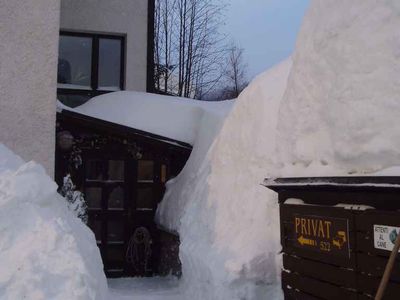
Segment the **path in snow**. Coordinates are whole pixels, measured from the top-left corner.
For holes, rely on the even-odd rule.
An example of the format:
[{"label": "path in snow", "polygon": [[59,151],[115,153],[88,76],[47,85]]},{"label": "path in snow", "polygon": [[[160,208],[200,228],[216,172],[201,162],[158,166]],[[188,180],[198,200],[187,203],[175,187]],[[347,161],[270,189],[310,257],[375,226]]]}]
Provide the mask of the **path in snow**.
[{"label": "path in snow", "polygon": [[109,293],[108,300],[173,300],[183,299],[178,288],[179,280],[175,278],[171,277],[164,278],[160,277],[154,277],[150,278],[130,278],[108,279]]}]

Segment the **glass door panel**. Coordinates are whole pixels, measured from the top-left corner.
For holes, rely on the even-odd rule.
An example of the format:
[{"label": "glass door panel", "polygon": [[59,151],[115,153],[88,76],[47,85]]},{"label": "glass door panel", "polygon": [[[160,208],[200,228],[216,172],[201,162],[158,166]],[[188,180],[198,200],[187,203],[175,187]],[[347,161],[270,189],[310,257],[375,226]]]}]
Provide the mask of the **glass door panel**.
[{"label": "glass door panel", "polygon": [[125,162],[122,160],[109,160],[108,163],[108,178],[106,178],[110,181],[124,181],[125,173]]},{"label": "glass door panel", "polygon": [[123,210],[124,208],[124,199],[125,195],[124,190],[122,187],[118,186],[117,187],[111,188],[108,195],[108,209],[111,210]]},{"label": "glass door panel", "polygon": [[153,182],[154,180],[154,162],[150,160],[139,160],[138,163],[137,181],[140,182]]}]

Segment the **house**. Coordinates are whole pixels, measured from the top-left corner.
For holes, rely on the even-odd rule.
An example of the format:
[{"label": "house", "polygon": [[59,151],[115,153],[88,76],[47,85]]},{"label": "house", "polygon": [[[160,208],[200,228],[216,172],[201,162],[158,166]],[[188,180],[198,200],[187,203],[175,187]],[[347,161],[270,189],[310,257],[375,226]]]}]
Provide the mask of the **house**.
[{"label": "house", "polygon": [[[69,174],[77,190],[83,193],[88,209],[88,225],[94,233],[102,256],[105,272],[108,277],[145,276],[157,274],[179,273],[178,245],[179,241],[177,237],[158,228],[154,221],[157,206],[163,197],[166,182],[180,173],[191,152],[192,146],[186,142],[118,122],[121,116],[128,111],[127,119],[139,118],[129,104],[102,98],[92,101],[105,103],[105,114],[93,117],[84,110],[89,99],[112,92],[127,90],[141,92],[152,92],[154,79],[153,48],[154,0],[115,1],[61,0],[61,9],[57,83],[57,99],[65,106],[57,113],[55,178],[60,188],[64,183],[64,178]],[[148,117],[156,119],[156,115]]]},{"label": "house", "polygon": [[44,166],[49,175],[53,176],[54,164],[54,150],[55,142],[54,127],[56,115],[56,87],[57,55],[59,28],[59,2],[52,0],[43,0],[31,1],[24,0],[20,1],[2,1],[0,5],[0,105],[0,141],[26,161],[35,160]]},{"label": "house", "polygon": [[[1,4],[0,15],[0,36],[2,43],[0,49],[1,70],[0,79],[0,141],[25,160],[34,160],[43,165],[48,173],[52,176],[54,172],[54,147],[55,143],[54,126],[56,119],[56,97],[69,106],[76,106],[87,101],[90,97],[116,90],[152,91],[153,67],[153,38],[154,0],[136,0],[132,1],[112,0],[65,0],[59,1],[49,0],[25,1],[5,1]],[[59,71],[57,77],[57,64]]]},{"label": "house", "polygon": [[81,0],[62,0],[61,4],[57,88],[57,96],[60,101],[69,106],[74,107],[83,103],[95,96],[109,92],[121,90],[130,90],[148,92],[153,92],[154,70],[153,56],[154,32],[154,0],[136,0],[132,1],[116,0],[112,1],[104,0],[93,1]]},{"label": "house", "polygon": [[[62,187],[64,175],[71,174],[77,188],[83,192],[88,206],[89,226],[94,232],[103,258],[106,274],[113,277],[169,273],[168,262],[161,263],[171,249],[175,249],[172,255],[177,260],[177,238],[157,228],[154,219],[155,210],[164,193],[166,181],[178,174],[183,167],[191,152],[191,145],[184,141],[113,122],[102,118],[93,117],[71,108],[81,106],[92,97],[122,90],[153,92],[153,34],[154,0],[111,1],[105,0],[46,0],[28,1],[5,1],[0,8],[0,37],[3,42],[0,48],[1,65],[0,82],[0,141],[26,160],[34,160],[43,165],[51,176],[55,173],[56,182]],[[56,113],[56,99],[66,107]]]}]

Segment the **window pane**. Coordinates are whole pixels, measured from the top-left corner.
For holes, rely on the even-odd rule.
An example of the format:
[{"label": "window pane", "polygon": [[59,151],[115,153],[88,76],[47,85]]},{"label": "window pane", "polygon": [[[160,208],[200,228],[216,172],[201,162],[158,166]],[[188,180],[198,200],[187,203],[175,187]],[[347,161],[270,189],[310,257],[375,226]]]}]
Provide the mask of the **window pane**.
[{"label": "window pane", "polygon": [[98,80],[99,84],[99,90],[112,90],[110,91],[118,90],[122,87],[120,86],[121,58],[121,40],[117,39],[113,39],[101,38],[99,41],[99,76]]},{"label": "window pane", "polygon": [[60,94],[60,92],[57,96],[57,99],[63,103],[65,105],[73,108],[83,104],[88,101],[91,97],[90,95],[86,95],[70,94]]},{"label": "window pane", "polygon": [[124,161],[122,160],[111,160],[107,163],[109,164],[108,175],[108,179],[111,180],[123,181],[124,179]]},{"label": "window pane", "polygon": [[101,180],[105,179],[104,176],[104,164],[102,161],[96,160],[89,160],[86,165],[86,179],[89,180]]},{"label": "window pane", "polygon": [[142,210],[153,209],[154,202],[153,199],[153,189],[151,188],[139,188],[137,191],[137,198],[136,207],[138,210]]},{"label": "window pane", "polygon": [[58,82],[60,88],[65,88],[90,89],[91,85],[91,68],[92,46],[92,39],[87,37],[82,37],[62,35],[60,36],[59,49],[58,74]]},{"label": "window pane", "polygon": [[108,232],[107,234],[108,242],[123,242],[124,240],[124,227],[122,222],[112,221],[110,222],[108,222]]},{"label": "window pane", "polygon": [[153,182],[154,172],[154,163],[153,161],[145,160],[139,160],[138,163],[138,181],[143,182]]},{"label": "window pane", "polygon": [[98,187],[87,187],[85,190],[85,199],[89,209],[100,209],[101,207],[102,189]]},{"label": "window pane", "polygon": [[110,192],[108,202],[108,208],[111,209],[123,209],[124,199],[124,190],[120,187],[116,187]]}]

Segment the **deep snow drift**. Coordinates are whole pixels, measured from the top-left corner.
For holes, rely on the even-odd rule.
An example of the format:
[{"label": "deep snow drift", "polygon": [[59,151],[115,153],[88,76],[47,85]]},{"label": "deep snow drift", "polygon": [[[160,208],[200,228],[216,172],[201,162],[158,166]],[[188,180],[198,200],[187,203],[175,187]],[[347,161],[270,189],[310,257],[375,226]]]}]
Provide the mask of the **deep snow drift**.
[{"label": "deep snow drift", "polygon": [[[282,163],[290,169],[293,163],[299,167],[299,171],[285,170],[286,175],[303,175],[335,173],[340,174],[373,172],[391,166],[400,164],[400,132],[399,128],[400,110],[400,26],[400,1],[396,0],[377,1],[371,0],[356,1],[340,0],[317,0],[312,2],[300,32],[294,57],[294,62],[287,88],[280,110],[279,123],[279,153],[282,157]],[[309,171],[302,170],[309,165]]]},{"label": "deep snow drift", "polygon": [[400,164],[400,130],[398,124],[400,117],[400,43],[399,27],[400,3],[396,0],[379,1],[315,0],[306,16],[293,57],[293,68],[290,59],[259,76],[240,96],[208,151],[196,152],[197,140],[194,144],[194,152],[182,173],[171,183],[158,212],[158,220],[172,230],[177,230],[181,237],[180,255],[183,265],[183,288],[187,299],[274,299],[281,297],[279,290],[280,251],[277,198],[274,193],[259,185],[265,177],[363,174]]},{"label": "deep snow drift", "polygon": [[[278,209],[276,195],[260,185],[264,177],[270,175],[275,144],[275,135],[279,103],[284,92],[292,61],[288,60],[256,78],[239,98],[232,111],[226,119],[217,137],[208,149],[196,152],[197,140],[193,153],[184,169],[179,176],[169,183],[168,190],[158,212],[158,219],[165,226],[180,233],[181,240],[180,255],[183,266],[183,282],[182,289],[186,294],[186,299],[277,299],[281,298],[279,280],[280,256]],[[216,131],[221,127],[217,126]]]},{"label": "deep snow drift", "polygon": [[101,259],[93,233],[77,218],[68,210],[66,202],[56,191],[57,186],[46,174],[41,166],[33,162],[25,163],[0,143],[0,299],[5,300],[25,299],[40,300],[73,300],[105,299],[107,291],[107,284],[103,271]]}]

